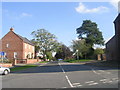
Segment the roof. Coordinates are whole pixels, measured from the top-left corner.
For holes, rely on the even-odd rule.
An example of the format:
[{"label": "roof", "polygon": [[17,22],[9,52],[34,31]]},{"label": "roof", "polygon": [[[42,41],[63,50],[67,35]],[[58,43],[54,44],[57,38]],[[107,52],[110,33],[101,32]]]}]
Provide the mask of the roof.
[{"label": "roof", "polygon": [[35,45],[29,40],[25,37],[23,37],[18,34],[17,34],[12,30],[10,30],[3,38],[2,36],[2,40],[9,32],[12,32],[16,35],[22,40],[23,40],[23,42],[27,43],[33,46]]},{"label": "roof", "polygon": [[116,38],[115,34],[106,44],[109,44],[112,40],[116,39]]},{"label": "roof", "polygon": [[24,42],[34,46],[34,44],[29,40],[25,37],[20,36],[21,35],[15,34],[18,35],[20,39],[22,39]]},{"label": "roof", "polygon": [[118,21],[120,21],[120,12],[114,21],[114,23]]}]

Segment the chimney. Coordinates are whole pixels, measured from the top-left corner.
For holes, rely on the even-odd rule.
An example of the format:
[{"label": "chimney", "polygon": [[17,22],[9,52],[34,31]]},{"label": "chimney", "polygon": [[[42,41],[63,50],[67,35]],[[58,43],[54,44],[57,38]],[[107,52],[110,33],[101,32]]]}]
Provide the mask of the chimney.
[{"label": "chimney", "polygon": [[11,26],[10,31],[14,31],[14,27],[13,29]]}]

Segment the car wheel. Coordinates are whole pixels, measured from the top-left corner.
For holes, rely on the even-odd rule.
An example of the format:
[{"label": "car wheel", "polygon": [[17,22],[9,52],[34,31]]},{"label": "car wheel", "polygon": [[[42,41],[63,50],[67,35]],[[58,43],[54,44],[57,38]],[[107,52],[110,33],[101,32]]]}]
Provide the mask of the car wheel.
[{"label": "car wheel", "polygon": [[7,75],[9,73],[8,70],[4,70],[4,73],[2,74]]}]

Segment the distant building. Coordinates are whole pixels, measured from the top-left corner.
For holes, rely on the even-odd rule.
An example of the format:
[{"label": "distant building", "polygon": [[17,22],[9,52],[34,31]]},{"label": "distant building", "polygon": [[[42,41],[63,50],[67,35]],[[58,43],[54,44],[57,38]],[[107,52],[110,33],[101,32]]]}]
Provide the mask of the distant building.
[{"label": "distant building", "polygon": [[14,58],[19,59],[29,59],[34,58],[35,52],[35,48],[33,44],[34,43],[32,43],[26,38],[19,35],[15,33],[13,28],[10,28],[10,30],[0,41],[0,46],[1,44],[0,51],[1,52],[5,52],[5,57],[9,59],[9,60],[16,59]]},{"label": "distant building", "polygon": [[115,20],[114,22],[115,26],[115,34],[106,44],[106,56],[107,60],[119,60],[120,58],[120,13]]}]

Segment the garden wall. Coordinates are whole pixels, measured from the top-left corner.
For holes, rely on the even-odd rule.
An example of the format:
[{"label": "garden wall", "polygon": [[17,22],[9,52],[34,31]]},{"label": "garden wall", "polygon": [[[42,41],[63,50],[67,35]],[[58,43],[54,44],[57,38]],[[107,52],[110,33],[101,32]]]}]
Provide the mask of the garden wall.
[{"label": "garden wall", "polygon": [[12,63],[3,63],[5,64],[0,63],[0,66],[7,67],[12,67]]}]

